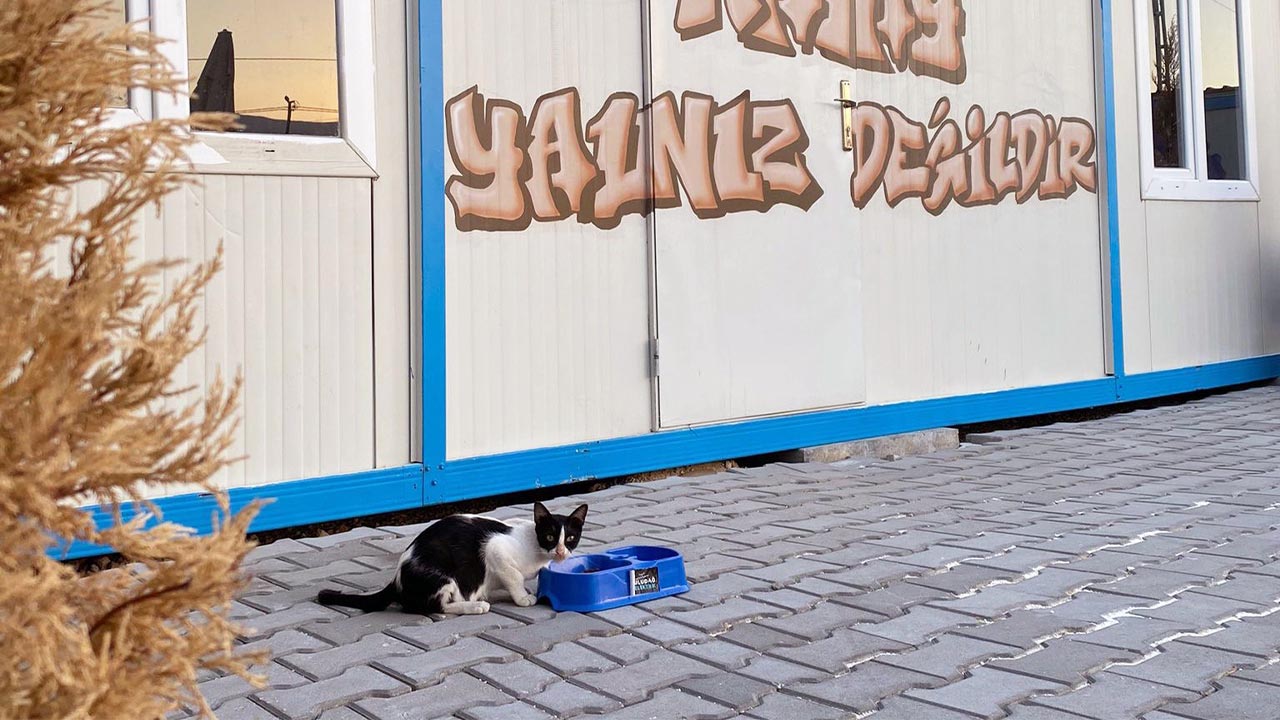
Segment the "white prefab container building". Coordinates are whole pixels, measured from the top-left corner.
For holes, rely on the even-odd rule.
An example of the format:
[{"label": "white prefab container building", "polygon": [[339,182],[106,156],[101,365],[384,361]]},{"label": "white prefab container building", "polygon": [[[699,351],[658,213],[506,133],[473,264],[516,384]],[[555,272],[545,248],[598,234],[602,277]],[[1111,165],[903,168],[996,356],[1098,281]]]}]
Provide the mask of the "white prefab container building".
[{"label": "white prefab container building", "polygon": [[[228,266],[204,298],[209,342],[180,378],[197,387],[239,367],[247,380],[238,448],[248,458],[220,477],[236,503],[276,497],[255,527],[277,528],[917,429],[1110,404],[1280,376],[1280,150],[1261,141],[1280,133],[1280,97],[1266,68],[1280,66],[1280,4],[1258,0],[417,0],[292,0],[239,7],[211,0],[118,0],[122,13],[173,39],[174,61],[216,98],[222,28],[235,38],[235,110],[252,132],[204,135],[193,156],[200,183],[138,221],[143,256],[199,260],[225,245]],[[158,499],[172,520],[205,527],[211,499],[196,493]],[[130,95],[120,116],[181,116],[187,102]]]}]

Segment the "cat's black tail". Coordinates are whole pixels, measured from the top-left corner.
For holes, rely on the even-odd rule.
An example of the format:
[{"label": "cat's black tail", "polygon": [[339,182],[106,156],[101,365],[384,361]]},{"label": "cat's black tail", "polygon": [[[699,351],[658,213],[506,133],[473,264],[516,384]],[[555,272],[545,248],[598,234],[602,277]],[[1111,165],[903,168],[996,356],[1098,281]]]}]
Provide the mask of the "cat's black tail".
[{"label": "cat's black tail", "polygon": [[322,605],[347,607],[369,612],[385,610],[391,603],[397,600],[399,594],[394,581],[380,591],[370,594],[343,593],[338,591],[327,589],[320,591],[316,601]]}]

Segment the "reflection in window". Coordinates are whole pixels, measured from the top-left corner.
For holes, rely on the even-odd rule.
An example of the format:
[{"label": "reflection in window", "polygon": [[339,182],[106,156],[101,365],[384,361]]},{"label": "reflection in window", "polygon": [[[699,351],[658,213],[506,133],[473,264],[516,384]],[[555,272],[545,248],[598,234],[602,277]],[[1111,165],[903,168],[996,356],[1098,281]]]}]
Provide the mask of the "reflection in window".
[{"label": "reflection in window", "polygon": [[1244,130],[1244,109],[1242,105],[1239,39],[1238,0],[1204,0],[1201,5],[1201,24],[1202,74],[1205,110],[1205,131],[1208,178],[1212,180],[1240,180],[1246,177]]},{"label": "reflection in window", "polygon": [[332,0],[187,0],[188,66],[192,92],[191,111],[236,112],[242,132],[329,136],[340,136],[339,116],[336,5]]},{"label": "reflection in window", "polygon": [[[94,12],[87,16],[89,30],[102,34],[115,33],[123,30],[127,23],[126,8],[127,0],[113,0],[105,5],[99,3]],[[129,108],[129,100],[127,88],[122,87],[111,89],[109,105],[116,108]]]},{"label": "reflection in window", "polygon": [[1154,165],[1158,168],[1182,168],[1187,166],[1183,158],[1183,131],[1184,125],[1182,97],[1182,60],[1178,0],[1151,0],[1152,22],[1150,36],[1150,49],[1152,84],[1152,134]]}]

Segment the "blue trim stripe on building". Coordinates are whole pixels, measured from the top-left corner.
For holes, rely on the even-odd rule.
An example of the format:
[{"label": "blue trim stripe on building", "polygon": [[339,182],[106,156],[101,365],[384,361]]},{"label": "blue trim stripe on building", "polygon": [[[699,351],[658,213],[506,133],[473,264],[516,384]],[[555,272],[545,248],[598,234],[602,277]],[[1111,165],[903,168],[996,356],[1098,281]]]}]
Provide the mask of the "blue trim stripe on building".
[{"label": "blue trim stripe on building", "polygon": [[[1156,398],[1280,377],[1280,355],[1203,366],[1041,387],[740,422],[446,462],[440,470],[427,474],[420,465],[230,490],[233,507],[238,508],[257,498],[275,498],[252,526],[254,532],[566,484],[575,481],[618,476],[816,444],[859,439],[937,427],[1019,417]],[[215,505],[207,493],[160,499],[155,502],[167,519],[207,532]],[[101,554],[106,549],[77,543],[62,557],[75,558]],[[110,515],[99,510],[96,515],[101,525],[111,522]]]},{"label": "blue trim stripe on building", "polygon": [[[278,483],[259,487],[230,489],[228,493],[232,511],[238,511],[259,498],[270,501],[256,517],[251,529],[256,532],[415,508],[422,504],[422,466],[414,464],[394,468]],[[153,500],[165,519],[204,534],[212,529],[218,506],[213,496],[207,493],[194,493]],[[99,555],[111,551],[106,547],[77,542],[66,548],[58,548],[54,554],[69,559]],[[110,512],[98,507],[93,509],[95,520],[100,528],[110,526],[114,521]],[[122,510],[122,519],[129,522],[142,509],[129,503]]]}]

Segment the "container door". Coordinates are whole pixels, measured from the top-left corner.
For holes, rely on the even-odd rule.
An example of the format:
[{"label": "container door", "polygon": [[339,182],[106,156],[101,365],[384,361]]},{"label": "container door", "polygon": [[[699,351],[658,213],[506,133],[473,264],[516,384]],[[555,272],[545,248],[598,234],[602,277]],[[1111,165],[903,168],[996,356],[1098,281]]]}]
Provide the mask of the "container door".
[{"label": "container door", "polygon": [[846,150],[840,98],[842,81],[853,82],[854,71],[826,57],[853,57],[852,18],[825,18],[827,3],[702,0],[651,0],[650,5],[650,135],[654,194],[655,368],[659,427],[667,428],[854,405],[865,399],[859,224],[849,196],[854,154]]}]

